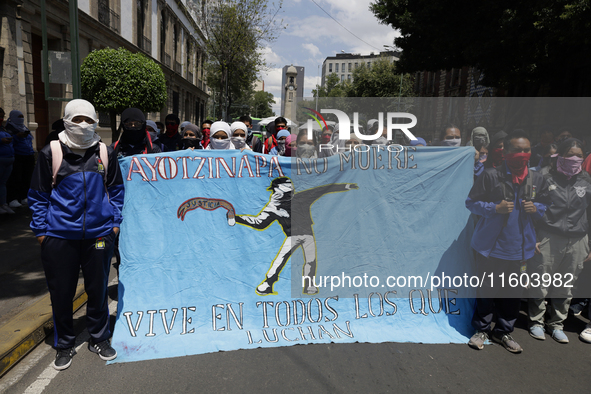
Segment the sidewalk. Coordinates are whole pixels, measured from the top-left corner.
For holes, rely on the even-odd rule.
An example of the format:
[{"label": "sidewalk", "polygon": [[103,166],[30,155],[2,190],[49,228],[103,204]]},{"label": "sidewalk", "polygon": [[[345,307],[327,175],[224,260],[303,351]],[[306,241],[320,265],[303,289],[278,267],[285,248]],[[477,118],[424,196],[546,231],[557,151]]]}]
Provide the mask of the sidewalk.
[{"label": "sidewalk", "polygon": [[[40,258],[40,248],[36,239],[29,227],[31,219],[31,214],[27,206],[16,210],[14,215],[0,215],[0,377],[45,338],[51,331],[53,327],[51,306],[43,269]],[[82,280],[78,286],[74,304],[74,310],[79,308],[86,302],[86,296],[83,289]]]}]

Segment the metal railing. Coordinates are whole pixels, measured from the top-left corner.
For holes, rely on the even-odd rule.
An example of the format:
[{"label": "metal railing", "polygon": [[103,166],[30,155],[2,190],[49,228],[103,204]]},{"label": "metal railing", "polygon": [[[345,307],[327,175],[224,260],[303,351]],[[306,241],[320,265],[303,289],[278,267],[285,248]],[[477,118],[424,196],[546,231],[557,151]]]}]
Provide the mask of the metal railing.
[{"label": "metal railing", "polygon": [[152,47],[152,45],[151,40],[150,40],[146,37],[143,34],[139,40],[139,48],[148,53],[151,53]]},{"label": "metal railing", "polygon": [[182,66],[179,62],[175,60],[174,63],[174,71],[177,73],[182,74]]},{"label": "metal railing", "polygon": [[163,63],[169,68],[171,68],[171,55],[164,53],[163,56]]},{"label": "metal railing", "polygon": [[119,33],[120,31],[120,16],[115,12],[109,8],[108,3],[106,5],[104,1],[99,1],[98,8],[98,18],[99,22],[110,28],[112,30]]},{"label": "metal railing", "polygon": [[194,79],[193,80],[193,76],[194,78],[193,73],[189,72],[187,74],[187,80],[192,83],[193,83]]}]

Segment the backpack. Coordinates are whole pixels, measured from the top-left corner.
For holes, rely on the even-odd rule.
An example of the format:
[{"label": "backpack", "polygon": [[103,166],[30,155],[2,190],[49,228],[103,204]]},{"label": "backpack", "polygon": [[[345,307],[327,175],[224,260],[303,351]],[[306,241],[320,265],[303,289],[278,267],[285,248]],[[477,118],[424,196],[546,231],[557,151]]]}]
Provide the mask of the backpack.
[{"label": "backpack", "polygon": [[[63,160],[63,152],[61,146],[60,140],[55,140],[50,142],[50,146],[52,154],[52,188],[54,188],[56,183],[57,174]],[[99,141],[99,152],[100,160],[104,167],[104,176],[103,176],[105,185],[106,187],[106,181],[108,166],[109,161],[107,148],[105,144]]]}]

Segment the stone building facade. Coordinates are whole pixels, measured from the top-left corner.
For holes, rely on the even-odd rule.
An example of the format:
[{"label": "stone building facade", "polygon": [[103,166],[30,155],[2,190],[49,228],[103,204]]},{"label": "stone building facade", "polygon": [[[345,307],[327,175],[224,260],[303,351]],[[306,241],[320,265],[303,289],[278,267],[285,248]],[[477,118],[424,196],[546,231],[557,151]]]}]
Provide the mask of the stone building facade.
[{"label": "stone building facade", "polygon": [[[206,87],[204,66],[205,58],[204,47],[205,37],[192,13],[188,12],[184,1],[177,0],[78,0],[78,14],[80,62],[94,49],[123,47],[133,52],[141,52],[161,66],[166,79],[168,100],[161,112],[147,114],[148,118],[156,121],[163,120],[167,113],[177,113],[181,119],[199,124],[204,118],[208,96]],[[20,109],[25,115],[25,122],[36,135],[36,148],[40,149],[54,121],[62,117],[65,102],[45,99],[42,71],[42,25],[40,0],[2,0],[0,4],[0,105],[7,113],[13,109]],[[71,51],[69,13],[69,6],[67,0],[46,0],[48,51]],[[71,97],[71,85],[50,84],[50,97]],[[101,115],[99,132],[105,142],[110,142],[109,116]]]}]

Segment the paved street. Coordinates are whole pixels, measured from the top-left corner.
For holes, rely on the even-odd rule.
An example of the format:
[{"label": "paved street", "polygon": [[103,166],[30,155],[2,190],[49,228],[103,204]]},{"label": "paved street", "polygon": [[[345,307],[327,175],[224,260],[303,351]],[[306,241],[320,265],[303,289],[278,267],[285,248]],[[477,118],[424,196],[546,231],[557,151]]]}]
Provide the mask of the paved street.
[{"label": "paved street", "polygon": [[[310,345],[265,349],[243,350],[123,364],[107,365],[86,348],[88,335],[84,330],[84,306],[76,315],[79,349],[69,369],[58,373],[51,367],[55,354],[49,338],[39,345],[4,376],[0,380],[0,393],[63,393],[208,392],[238,393],[247,392],[311,393],[402,392],[482,392],[550,392],[589,393],[591,385],[591,345],[580,341],[577,335],[587,322],[585,318],[569,317],[565,331],[572,342],[562,346],[549,338],[545,342],[533,340],[526,331],[526,318],[523,312],[513,337],[526,349],[519,355],[511,354],[498,345],[489,345],[482,351],[476,351],[465,345],[428,345],[403,343]],[[1,217],[0,234],[0,280],[0,326],[47,292],[39,258],[39,249],[28,227],[30,213],[22,209],[15,215]],[[113,268],[109,290],[113,325],[117,297],[116,276]]]}]

